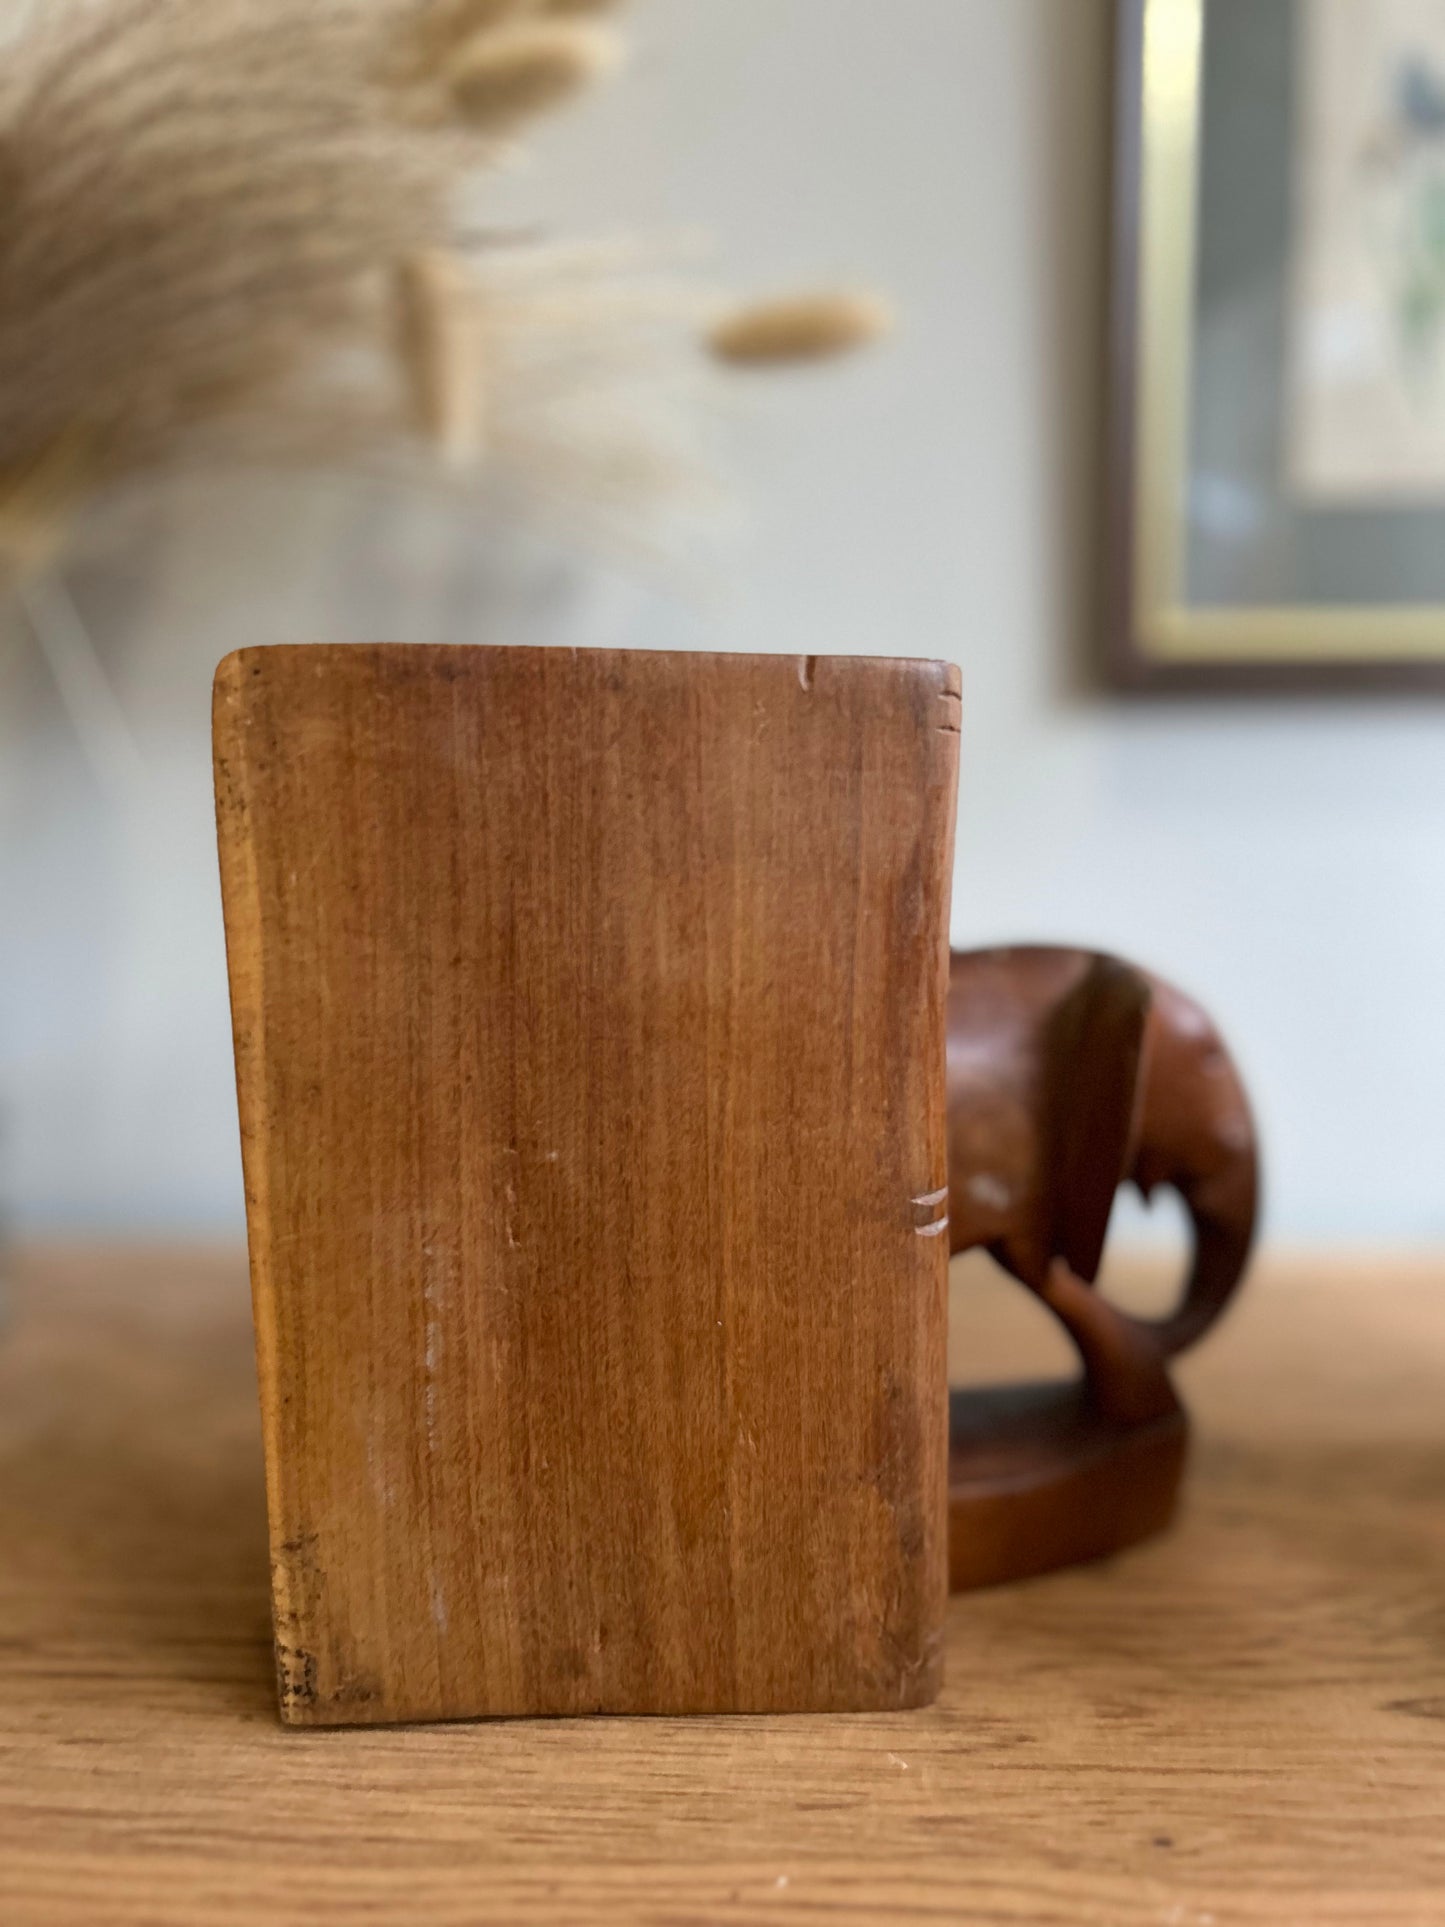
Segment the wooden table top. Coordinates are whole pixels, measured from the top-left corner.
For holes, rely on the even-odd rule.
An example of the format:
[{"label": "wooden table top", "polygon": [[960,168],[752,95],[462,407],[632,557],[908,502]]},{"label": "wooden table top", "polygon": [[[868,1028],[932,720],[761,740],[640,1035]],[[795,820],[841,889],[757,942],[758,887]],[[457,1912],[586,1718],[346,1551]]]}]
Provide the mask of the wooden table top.
[{"label": "wooden table top", "polygon": [[[46,1250],[13,1261],[0,1348],[0,1920],[6,1927],[315,1922],[736,1922],[925,1920],[1220,1927],[1232,1922],[1445,1922],[1445,1258],[1265,1261],[1234,1316],[1182,1373],[1199,1432],[1186,1516],[1171,1537],[1106,1566],[952,1602],[945,1695],[926,1712],[825,1719],[552,1722],[355,1731],[283,1731],[274,1710],[259,1439],[243,1264],[234,1253]],[[955,1280],[953,1340],[975,1376],[1006,1376],[1038,1331],[1033,1307],[975,1270]]]}]

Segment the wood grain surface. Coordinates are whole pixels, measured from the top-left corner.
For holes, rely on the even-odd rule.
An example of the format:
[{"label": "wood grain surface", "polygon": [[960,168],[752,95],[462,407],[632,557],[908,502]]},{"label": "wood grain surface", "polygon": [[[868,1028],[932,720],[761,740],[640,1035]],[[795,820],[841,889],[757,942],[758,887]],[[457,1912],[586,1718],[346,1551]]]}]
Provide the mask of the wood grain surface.
[{"label": "wood grain surface", "polygon": [[[1006,1922],[1116,1927],[1445,1922],[1445,1259],[1266,1260],[1221,1330],[1181,1369],[1198,1436],[1185,1511],[1174,1533],[1113,1563],[950,1602],[944,1693],[923,1711],[836,1717],[555,1721],[309,1732],[278,1724],[272,1676],[261,1455],[244,1260],[237,1254],[49,1251],[19,1263],[0,1340],[0,1918],[7,1927],[289,1927],[303,1923],[625,1923]],[[994,1381],[1067,1356],[1026,1293],[965,1261],[954,1265],[954,1368]]]},{"label": "wood grain surface", "polygon": [[944,999],[958,746],[958,671],[935,663],[529,649],[376,647],[247,650],[225,661],[215,684],[216,782],[268,1475],[281,1709],[296,1724],[519,1714],[853,1710],[924,1703],[938,1690],[946,1574]]}]

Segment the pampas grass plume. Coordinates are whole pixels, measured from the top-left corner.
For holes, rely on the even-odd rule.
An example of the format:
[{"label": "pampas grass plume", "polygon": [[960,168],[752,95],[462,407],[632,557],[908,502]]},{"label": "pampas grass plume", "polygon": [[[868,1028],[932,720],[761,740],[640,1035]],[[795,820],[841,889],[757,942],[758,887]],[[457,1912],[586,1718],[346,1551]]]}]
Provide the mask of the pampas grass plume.
[{"label": "pampas grass plume", "polygon": [[590,23],[556,20],[524,20],[476,35],[455,53],[447,69],[447,80],[454,105],[465,121],[478,131],[507,134],[534,117],[557,108],[616,68],[621,53],[613,34]]},{"label": "pampas grass plume", "polygon": [[448,468],[457,473],[477,465],[482,455],[486,402],[482,336],[477,313],[477,289],[467,261],[448,249],[426,249],[404,260],[397,274],[398,346],[404,376],[410,389],[412,422],[419,435],[436,447]]},{"label": "pampas grass plume", "polygon": [[432,0],[417,16],[403,42],[415,77],[427,77],[460,45],[483,33],[508,24],[529,11],[529,0]]},{"label": "pampas grass plume", "polygon": [[741,366],[775,366],[827,359],[873,343],[891,331],[894,319],[891,308],[876,295],[859,292],[817,292],[774,298],[737,310],[715,322],[708,334],[707,345],[718,361]]},{"label": "pampas grass plume", "polygon": [[651,273],[631,249],[615,257],[476,234],[464,191],[527,120],[569,99],[616,64],[617,37],[602,20],[621,0],[64,0],[12,40],[0,101],[0,531],[0,577],[32,575],[63,548],[74,518],[95,493],[133,478],[240,462],[322,466],[396,459],[413,474],[419,436],[455,470],[495,467],[542,501],[620,520],[683,472],[669,412],[696,375],[697,347],[740,367],[815,361],[873,341],[889,324],[884,304],[858,292],[801,294],[718,316],[717,299]]},{"label": "pampas grass plume", "polygon": [[84,424],[71,423],[31,456],[0,466],[0,555],[9,571],[16,574],[37,573],[47,566],[61,547],[72,514],[93,487],[98,470],[97,438]]}]

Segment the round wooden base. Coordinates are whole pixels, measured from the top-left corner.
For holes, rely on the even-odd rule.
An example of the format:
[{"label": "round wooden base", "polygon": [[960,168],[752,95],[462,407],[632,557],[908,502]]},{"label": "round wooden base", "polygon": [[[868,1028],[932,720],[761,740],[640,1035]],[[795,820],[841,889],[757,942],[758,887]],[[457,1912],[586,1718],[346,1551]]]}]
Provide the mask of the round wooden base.
[{"label": "round wooden base", "polygon": [[1083,1384],[1043,1384],[950,1393],[950,1590],[958,1592],[1005,1583],[1115,1553],[1163,1530],[1174,1516],[1187,1452],[1188,1418],[1180,1407],[1140,1423],[1125,1424],[1102,1414]]}]

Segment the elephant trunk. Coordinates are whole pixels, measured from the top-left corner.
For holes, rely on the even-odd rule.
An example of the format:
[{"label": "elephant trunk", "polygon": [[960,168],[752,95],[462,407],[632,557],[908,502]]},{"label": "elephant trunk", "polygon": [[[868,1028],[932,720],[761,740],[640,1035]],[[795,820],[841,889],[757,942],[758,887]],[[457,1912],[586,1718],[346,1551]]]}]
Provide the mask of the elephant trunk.
[{"label": "elephant trunk", "polygon": [[1174,1312],[1150,1326],[1164,1356],[1172,1356],[1194,1343],[1222,1312],[1244,1274],[1254,1238],[1259,1198],[1259,1164],[1255,1129],[1243,1085],[1216,1031],[1200,1008],[1171,987],[1157,982],[1146,1042],[1145,1075],[1131,1177],[1146,1197],[1161,1183],[1175,1189],[1184,1203],[1192,1224],[1193,1257],[1182,1299]]},{"label": "elephant trunk", "polygon": [[1258,1191],[1257,1157],[1251,1145],[1229,1170],[1197,1183],[1187,1177],[1175,1183],[1192,1222],[1193,1257],[1182,1300],[1176,1312],[1154,1323],[1155,1335],[1165,1356],[1172,1356],[1190,1347],[1220,1315],[1241,1279],[1249,1259],[1254,1234]]}]

